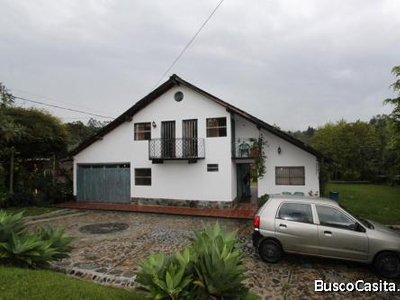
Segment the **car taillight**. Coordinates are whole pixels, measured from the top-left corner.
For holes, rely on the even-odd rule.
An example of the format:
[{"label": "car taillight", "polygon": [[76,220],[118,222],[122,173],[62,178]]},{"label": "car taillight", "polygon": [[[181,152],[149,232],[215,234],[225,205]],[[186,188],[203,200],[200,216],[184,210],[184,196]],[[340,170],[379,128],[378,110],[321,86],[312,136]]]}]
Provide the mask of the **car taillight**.
[{"label": "car taillight", "polygon": [[256,228],[259,229],[260,223],[260,216],[255,216],[253,222],[255,230]]}]

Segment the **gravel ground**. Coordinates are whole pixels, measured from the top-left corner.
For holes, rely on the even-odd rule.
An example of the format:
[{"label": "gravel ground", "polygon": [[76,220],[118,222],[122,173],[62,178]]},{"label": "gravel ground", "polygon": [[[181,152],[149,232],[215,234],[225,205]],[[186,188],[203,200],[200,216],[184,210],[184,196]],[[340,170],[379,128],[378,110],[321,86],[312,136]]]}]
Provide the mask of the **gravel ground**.
[{"label": "gravel ground", "polygon": [[[263,299],[400,299],[400,292],[314,292],[314,280],[323,280],[327,283],[354,283],[358,280],[363,280],[367,283],[383,283],[384,279],[376,276],[369,266],[339,261],[298,256],[287,256],[277,264],[267,264],[261,261],[258,255],[254,250],[251,243],[252,221],[246,220],[224,219],[124,212],[84,211],[70,210],[66,209],[37,217],[28,218],[28,223],[33,228],[47,224],[52,226],[65,228],[66,232],[76,238],[73,242],[74,249],[70,257],[54,264],[54,269],[59,270],[71,275],[104,284],[125,288],[135,287],[135,274],[140,260],[145,258],[151,253],[163,252],[169,254],[182,249],[189,244],[194,229],[201,229],[202,224],[210,224],[214,225],[217,220],[224,229],[231,230],[237,230],[238,236],[243,245],[242,249],[245,253],[244,264],[247,270],[246,285]],[[395,282],[400,289],[400,280],[386,282]]]}]

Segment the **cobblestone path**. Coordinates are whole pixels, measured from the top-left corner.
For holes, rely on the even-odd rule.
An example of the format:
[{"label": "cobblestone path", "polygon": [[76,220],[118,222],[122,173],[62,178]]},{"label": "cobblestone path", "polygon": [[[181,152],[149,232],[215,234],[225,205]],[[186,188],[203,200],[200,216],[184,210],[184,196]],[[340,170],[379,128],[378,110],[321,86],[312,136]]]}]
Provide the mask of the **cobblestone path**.
[{"label": "cobblestone path", "polygon": [[[244,244],[242,249],[245,253],[244,264],[247,270],[247,277],[246,284],[263,299],[400,299],[399,292],[392,293],[386,292],[341,292],[331,293],[314,291],[314,280],[321,280],[325,282],[354,283],[358,280],[363,280],[368,283],[377,283],[385,279],[375,276],[370,267],[358,264],[330,260],[296,256],[287,256],[280,262],[276,264],[267,264],[261,261],[257,254],[253,249],[251,241],[252,221],[185,216],[123,212],[62,210],[45,215],[28,219],[28,223],[32,228],[47,224],[53,226],[65,228],[66,232],[75,238],[73,244],[74,248],[70,257],[54,264],[53,267],[68,274],[104,284],[127,288],[135,287],[135,274],[138,269],[138,262],[152,253],[164,252],[169,254],[182,249],[189,244],[194,229],[201,229],[203,223],[214,225],[217,220],[224,229],[231,230],[237,230],[239,239]],[[395,282],[400,286],[400,279]]]}]

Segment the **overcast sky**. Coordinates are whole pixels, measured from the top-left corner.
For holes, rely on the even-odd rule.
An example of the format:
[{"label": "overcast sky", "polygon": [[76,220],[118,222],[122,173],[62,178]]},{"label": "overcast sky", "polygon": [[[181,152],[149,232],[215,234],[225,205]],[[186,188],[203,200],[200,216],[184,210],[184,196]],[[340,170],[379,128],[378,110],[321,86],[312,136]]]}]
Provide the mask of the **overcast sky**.
[{"label": "overcast sky", "polygon": [[[91,0],[0,0],[0,82],[6,85],[15,96],[116,118],[174,73],[202,89],[272,125],[276,123],[282,130],[304,130],[309,126],[316,127],[343,119],[349,122],[359,120],[368,121],[374,115],[392,112],[392,107],[382,105],[383,99],[396,96],[388,87],[396,78],[390,73],[393,66],[400,65],[400,0],[225,0],[187,50],[167,75],[160,81],[162,76],[221,0]],[[37,105],[60,117],[65,123],[81,120],[86,123],[90,116],[74,112]],[[33,106],[31,102],[17,100],[16,104],[26,107]]]}]

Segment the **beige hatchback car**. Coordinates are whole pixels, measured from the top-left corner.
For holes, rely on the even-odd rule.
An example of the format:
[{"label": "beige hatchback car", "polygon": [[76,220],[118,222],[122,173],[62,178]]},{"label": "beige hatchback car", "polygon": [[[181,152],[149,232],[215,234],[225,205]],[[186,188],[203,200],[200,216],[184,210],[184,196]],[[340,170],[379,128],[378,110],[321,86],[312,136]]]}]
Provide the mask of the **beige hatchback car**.
[{"label": "beige hatchback car", "polygon": [[254,218],[253,244],[258,250],[260,256],[265,262],[274,263],[280,260],[284,252],[311,255],[337,259],[341,259],[373,264],[379,274],[388,278],[394,278],[400,276],[400,234],[378,223],[354,217],[346,211],[335,201],[321,198],[286,196],[271,196],[265,204],[259,209]]}]

